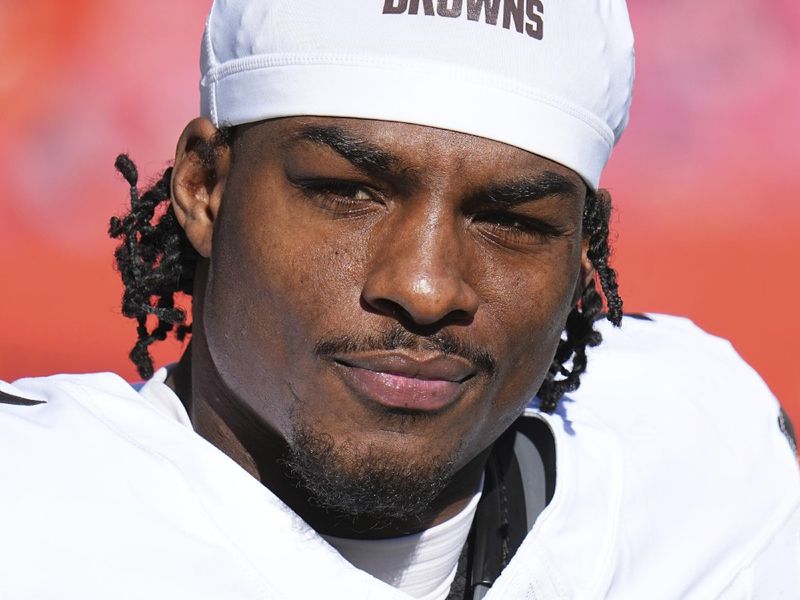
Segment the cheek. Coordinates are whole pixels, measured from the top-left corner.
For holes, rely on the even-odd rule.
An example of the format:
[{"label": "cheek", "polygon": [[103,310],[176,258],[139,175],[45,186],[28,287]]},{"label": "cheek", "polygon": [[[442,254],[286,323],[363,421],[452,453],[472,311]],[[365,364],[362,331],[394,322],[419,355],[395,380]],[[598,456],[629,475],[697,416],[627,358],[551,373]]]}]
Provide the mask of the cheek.
[{"label": "cheek", "polygon": [[496,398],[499,410],[519,411],[537,391],[549,368],[569,314],[574,305],[574,297],[580,274],[581,244],[579,239],[571,239],[554,246],[546,252],[516,263],[493,268],[484,280],[489,282],[485,296],[485,330],[495,334],[494,343],[503,359],[498,363]]},{"label": "cheek", "polygon": [[306,380],[315,366],[312,351],[315,343],[324,335],[327,326],[351,322],[358,307],[359,287],[354,283],[361,257],[354,255],[353,248],[364,247],[336,237],[300,218],[282,202],[261,202],[260,197],[243,201],[251,210],[239,211],[236,206],[220,212],[215,233],[211,270],[206,295],[204,320],[209,349],[222,378],[236,394],[274,423],[278,415],[285,415],[293,394],[288,382]]}]

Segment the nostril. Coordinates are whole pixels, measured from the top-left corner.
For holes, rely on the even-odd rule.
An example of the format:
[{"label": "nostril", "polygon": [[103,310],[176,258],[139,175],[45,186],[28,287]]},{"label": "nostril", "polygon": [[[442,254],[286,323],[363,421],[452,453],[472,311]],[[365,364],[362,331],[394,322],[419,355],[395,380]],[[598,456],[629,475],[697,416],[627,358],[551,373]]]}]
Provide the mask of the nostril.
[{"label": "nostril", "polygon": [[427,318],[419,314],[413,314],[407,310],[399,303],[383,298],[369,300],[362,295],[360,302],[362,308],[366,311],[393,318],[409,332],[423,336],[432,335],[447,325],[459,325],[463,326],[470,325],[474,318],[474,311],[455,309],[445,313]]},{"label": "nostril", "polygon": [[447,316],[448,324],[467,325],[471,324],[474,318],[474,312],[465,310],[452,310]]},{"label": "nostril", "polygon": [[413,326],[418,326],[414,318],[403,306],[396,302],[385,298],[367,299],[362,295],[361,302],[361,306],[367,311],[390,317],[402,324],[407,329]]},{"label": "nostril", "polygon": [[383,298],[367,298],[363,293],[360,299],[361,308],[367,311],[399,319],[407,316],[405,309],[394,301]]}]

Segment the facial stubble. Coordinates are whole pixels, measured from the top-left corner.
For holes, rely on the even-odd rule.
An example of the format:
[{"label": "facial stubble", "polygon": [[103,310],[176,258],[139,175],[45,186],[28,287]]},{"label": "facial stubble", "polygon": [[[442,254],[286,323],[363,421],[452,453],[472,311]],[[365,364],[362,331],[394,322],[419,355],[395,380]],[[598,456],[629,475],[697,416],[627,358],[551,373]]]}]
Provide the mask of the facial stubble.
[{"label": "facial stubble", "polygon": [[[361,439],[337,439],[312,425],[297,411],[292,416],[292,435],[284,462],[300,487],[304,489],[313,504],[336,516],[353,520],[370,520],[377,525],[420,520],[434,508],[443,491],[453,479],[462,454],[463,440],[454,442],[450,449],[436,453],[403,449],[403,440],[377,442]],[[414,335],[399,324],[395,325],[383,334],[333,337],[318,342],[313,350],[318,358],[330,360],[342,353],[378,350],[403,350],[435,352],[445,355],[457,355],[471,362],[479,373],[490,378],[496,372],[496,360],[489,352],[443,331],[427,336]],[[400,414],[387,411],[383,418],[397,436],[414,436],[415,420],[432,418],[428,415]]]},{"label": "facial stubble", "polygon": [[411,457],[374,442],[356,442],[350,439],[334,440],[330,435],[318,431],[295,418],[293,425],[293,438],[284,462],[300,487],[307,492],[311,503],[339,518],[354,520],[370,520],[378,527],[401,521],[420,519],[435,505],[437,499],[452,480],[461,446],[456,446],[449,455]]}]

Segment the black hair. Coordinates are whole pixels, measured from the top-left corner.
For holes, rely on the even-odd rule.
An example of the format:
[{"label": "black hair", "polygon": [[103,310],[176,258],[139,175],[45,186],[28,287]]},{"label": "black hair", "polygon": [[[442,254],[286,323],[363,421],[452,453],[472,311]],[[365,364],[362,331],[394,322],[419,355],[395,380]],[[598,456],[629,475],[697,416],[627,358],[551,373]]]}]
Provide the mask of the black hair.
[{"label": "black hair", "polygon": [[[115,261],[124,285],[122,313],[137,322],[137,340],[129,355],[140,376],[146,380],[153,375],[153,364],[149,349],[150,345],[166,338],[171,331],[181,341],[192,331],[185,311],[175,305],[180,294],[191,296],[195,270],[199,255],[189,242],[172,209],[170,199],[172,168],[166,169],[160,178],[142,194],[138,190],[138,171],[128,155],[117,156],[115,166],[130,186],[130,210],[121,217],[111,217],[108,235],[121,241],[115,252]],[[603,338],[593,325],[603,308],[603,298],[592,280],[569,315],[552,364],[538,393],[541,410],[548,412],[554,411],[563,395],[577,389],[587,365],[586,348],[598,345]],[[583,217],[584,239],[588,238],[588,256],[594,268],[607,305],[607,319],[619,326],[622,316],[622,301],[619,295],[616,274],[610,265],[609,222],[612,207],[610,196],[603,190],[596,192],[588,190]],[[234,128],[223,128],[213,140],[196,142],[190,149],[206,167],[212,167],[219,150],[232,144]]]},{"label": "black hair", "polygon": [[[537,393],[542,411],[553,412],[564,394],[575,391],[580,386],[580,376],[586,371],[587,365],[586,349],[601,344],[602,336],[593,326],[603,309],[603,298],[596,288],[594,277],[584,290],[578,303],[568,315],[565,330],[545,379]],[[583,236],[588,239],[588,257],[595,271],[607,304],[606,318],[617,327],[621,324],[623,303],[619,293],[616,273],[610,264],[611,250],[609,240],[610,229],[609,225],[612,208],[611,196],[604,190],[595,191],[589,190],[585,201],[583,217]]]}]

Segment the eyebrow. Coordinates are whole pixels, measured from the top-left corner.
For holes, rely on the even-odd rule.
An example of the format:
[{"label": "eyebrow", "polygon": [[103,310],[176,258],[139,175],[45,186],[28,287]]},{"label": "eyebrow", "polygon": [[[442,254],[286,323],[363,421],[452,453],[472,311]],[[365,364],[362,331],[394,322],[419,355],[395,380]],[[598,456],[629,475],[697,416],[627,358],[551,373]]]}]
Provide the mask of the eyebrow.
[{"label": "eyebrow", "polygon": [[389,177],[409,177],[407,170],[401,168],[402,161],[396,156],[367,142],[352,135],[342,128],[335,126],[324,126],[311,125],[302,128],[290,137],[284,147],[289,146],[299,141],[305,141],[330,148],[365,173],[383,178]]},{"label": "eyebrow", "polygon": [[[326,125],[308,125],[295,132],[284,145],[284,149],[301,140],[330,148],[360,170],[371,176],[403,182],[403,187],[412,188],[416,185],[417,179],[412,169],[404,168],[402,160],[395,155],[354,136],[341,127]],[[472,195],[473,199],[477,201],[503,205],[508,208],[554,195],[578,196],[581,192],[578,186],[571,180],[565,176],[553,171],[546,170],[531,177],[525,177],[490,186]]]},{"label": "eyebrow", "polygon": [[474,195],[475,200],[503,205],[508,208],[524,203],[534,201],[551,196],[567,196],[576,197],[581,194],[581,190],[572,180],[561,174],[548,170],[530,177],[517,179],[489,187]]}]

